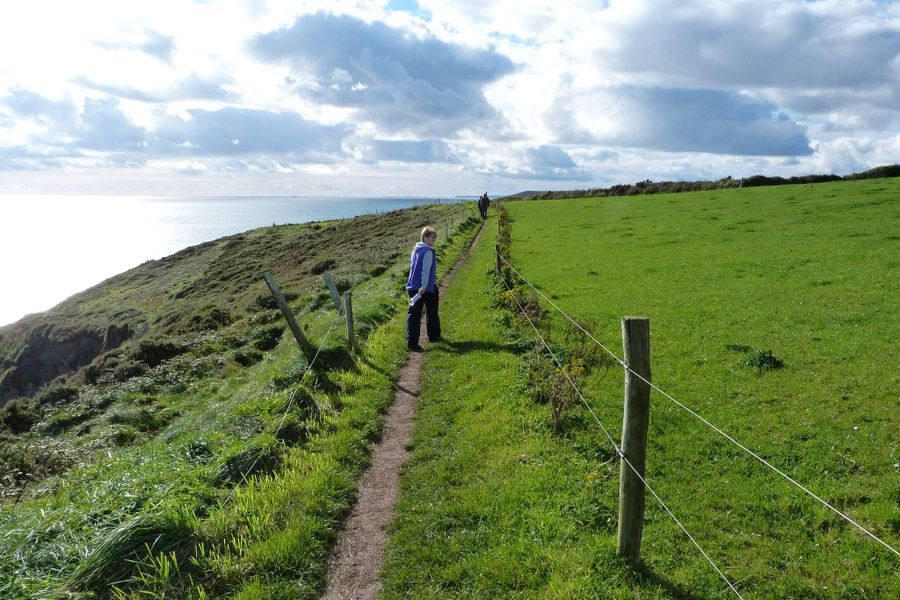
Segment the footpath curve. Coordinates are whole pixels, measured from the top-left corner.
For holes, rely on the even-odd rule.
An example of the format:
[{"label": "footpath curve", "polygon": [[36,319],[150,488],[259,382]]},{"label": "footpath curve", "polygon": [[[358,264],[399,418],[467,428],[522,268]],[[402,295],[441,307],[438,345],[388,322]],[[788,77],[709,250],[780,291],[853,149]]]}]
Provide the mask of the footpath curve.
[{"label": "footpath curve", "polygon": [[[409,457],[408,447],[414,423],[424,354],[411,351],[397,381],[394,401],[387,412],[381,438],[373,449],[370,464],[361,477],[356,501],[329,559],[324,600],[370,600],[375,598],[380,587],[380,576],[387,537],[387,527],[392,517],[399,491],[399,475],[401,467]],[[481,237],[484,227],[484,221],[470,244],[441,281],[439,287],[442,297],[450,286],[456,272],[469,256]],[[424,344],[426,339],[425,327],[421,327],[420,344]]]}]

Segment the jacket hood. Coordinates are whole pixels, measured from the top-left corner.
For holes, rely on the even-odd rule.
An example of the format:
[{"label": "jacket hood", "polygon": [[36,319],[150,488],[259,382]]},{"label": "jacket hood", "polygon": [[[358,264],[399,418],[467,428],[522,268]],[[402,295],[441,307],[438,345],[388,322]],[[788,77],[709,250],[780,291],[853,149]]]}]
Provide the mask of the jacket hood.
[{"label": "jacket hood", "polygon": [[414,250],[416,250],[420,249],[424,247],[431,249],[431,247],[427,244],[424,242],[420,241],[414,246]]}]

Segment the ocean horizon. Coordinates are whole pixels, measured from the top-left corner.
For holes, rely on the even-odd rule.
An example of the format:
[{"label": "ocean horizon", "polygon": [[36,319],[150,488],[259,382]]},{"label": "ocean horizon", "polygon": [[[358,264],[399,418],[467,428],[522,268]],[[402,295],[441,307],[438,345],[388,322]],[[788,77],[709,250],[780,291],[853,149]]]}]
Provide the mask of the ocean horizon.
[{"label": "ocean horizon", "polygon": [[462,198],[406,197],[214,196],[210,197],[148,197],[81,195],[7,195],[0,195],[0,327],[14,323],[28,314],[46,311],[73,295],[147,261],[162,258],[194,245],[265,226],[339,219],[439,202],[460,202]]}]

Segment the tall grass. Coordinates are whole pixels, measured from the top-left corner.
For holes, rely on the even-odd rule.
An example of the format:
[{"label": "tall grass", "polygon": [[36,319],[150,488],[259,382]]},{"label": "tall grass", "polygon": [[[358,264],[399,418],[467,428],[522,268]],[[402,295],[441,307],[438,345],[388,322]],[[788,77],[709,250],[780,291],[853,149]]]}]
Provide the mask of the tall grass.
[{"label": "tall grass", "polygon": [[[59,441],[77,443],[80,435],[102,440],[130,429],[135,437],[119,449],[105,444],[66,473],[27,488],[27,498],[0,506],[0,597],[19,598],[61,595],[76,597],[258,597],[313,598],[321,587],[329,546],[354,496],[356,479],[366,464],[371,443],[378,436],[383,411],[393,398],[393,381],[405,356],[401,293],[406,257],[399,257],[378,275],[355,283],[354,298],[357,310],[373,319],[369,329],[357,333],[363,347],[357,355],[346,351],[346,330],[340,321],[325,338],[337,315],[327,306],[302,314],[308,337],[323,350],[311,371],[290,337],[281,333],[265,351],[252,350],[253,332],[240,322],[212,334],[202,334],[199,349],[161,363],[143,375],[114,384],[122,393],[86,419],[87,434],[66,430]],[[444,269],[475,233],[475,220],[455,220],[455,235],[441,245]],[[252,358],[243,364],[235,358],[237,348]],[[91,403],[90,389],[76,401]],[[459,206],[440,209],[455,217]]]}]

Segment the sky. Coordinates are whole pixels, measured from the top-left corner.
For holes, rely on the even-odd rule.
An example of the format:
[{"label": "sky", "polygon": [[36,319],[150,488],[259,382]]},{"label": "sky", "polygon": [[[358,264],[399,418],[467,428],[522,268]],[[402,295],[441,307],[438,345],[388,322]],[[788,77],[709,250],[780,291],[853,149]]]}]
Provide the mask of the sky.
[{"label": "sky", "polygon": [[444,196],[600,187],[643,180],[691,180],[764,175],[846,174],[900,161],[900,2],[865,0],[610,0],[425,0],[355,1],[241,0],[67,1],[31,0],[6,5],[0,25],[0,192],[164,196],[245,195]]}]

